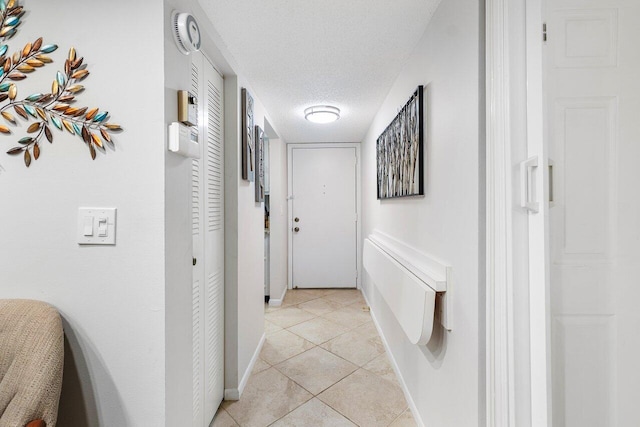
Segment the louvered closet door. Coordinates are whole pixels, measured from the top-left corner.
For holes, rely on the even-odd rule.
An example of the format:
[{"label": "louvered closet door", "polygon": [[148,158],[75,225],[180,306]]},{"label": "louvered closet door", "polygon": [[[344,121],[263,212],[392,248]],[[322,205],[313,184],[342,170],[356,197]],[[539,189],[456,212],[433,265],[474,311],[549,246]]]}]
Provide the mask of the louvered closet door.
[{"label": "louvered closet door", "polygon": [[[204,318],[203,309],[204,255],[204,244],[203,221],[204,214],[203,199],[203,178],[202,155],[199,159],[192,159],[192,233],[193,255],[194,262],[193,269],[192,298],[192,316],[193,327],[192,331],[193,371],[192,385],[193,389],[193,427],[200,427],[204,426],[203,398],[203,376],[203,342]],[[190,91],[195,94],[199,94],[200,81],[202,74],[202,59],[199,54],[192,55]],[[199,112],[197,128],[201,127],[202,118]],[[202,138],[198,137],[198,142],[202,152]]]},{"label": "louvered closet door", "polygon": [[223,397],[224,385],[223,369],[224,365],[224,292],[224,249],[223,138],[223,78],[213,67],[208,60],[198,53],[192,56],[192,79],[197,88],[192,87],[192,92],[198,95],[198,127],[201,158],[193,161],[193,230],[194,254],[200,254],[194,267],[193,332],[193,402],[194,426],[209,426]]},{"label": "louvered closet door", "polygon": [[208,426],[223,398],[224,386],[223,370],[224,362],[224,295],[223,291],[224,281],[224,224],[223,161],[224,157],[223,144],[223,78],[205,58],[204,63],[204,83],[200,98],[204,101],[204,120],[202,132],[204,146],[202,160],[206,162],[204,174],[205,204],[206,219],[205,226],[205,275],[206,279],[205,328],[205,425]]}]

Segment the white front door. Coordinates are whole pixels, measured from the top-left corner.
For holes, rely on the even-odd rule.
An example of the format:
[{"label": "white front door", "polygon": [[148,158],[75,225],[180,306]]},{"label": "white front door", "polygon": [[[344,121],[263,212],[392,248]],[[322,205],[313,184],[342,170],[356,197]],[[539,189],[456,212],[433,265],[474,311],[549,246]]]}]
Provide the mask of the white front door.
[{"label": "white front door", "polygon": [[545,105],[550,157],[552,161],[552,201],[550,209],[551,259],[551,353],[553,425],[573,427],[640,426],[640,412],[637,408],[640,397],[640,285],[640,167],[640,47],[640,2],[636,0],[547,0],[545,13],[548,39],[545,49],[546,100]]},{"label": "white front door", "polygon": [[342,148],[331,148],[297,147],[290,150],[292,213],[291,231],[292,283],[293,288],[331,288],[336,287],[355,288],[357,283],[357,150],[353,145]]}]

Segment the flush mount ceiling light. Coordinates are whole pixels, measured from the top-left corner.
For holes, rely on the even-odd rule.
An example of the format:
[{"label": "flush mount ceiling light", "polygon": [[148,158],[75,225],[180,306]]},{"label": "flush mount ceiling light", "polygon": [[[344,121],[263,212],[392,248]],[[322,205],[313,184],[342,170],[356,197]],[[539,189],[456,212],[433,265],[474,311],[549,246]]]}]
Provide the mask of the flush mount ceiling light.
[{"label": "flush mount ceiling light", "polygon": [[307,108],[304,110],[305,118],[310,121],[314,123],[329,123],[338,120],[340,117],[340,110],[336,107],[325,105],[319,105]]}]

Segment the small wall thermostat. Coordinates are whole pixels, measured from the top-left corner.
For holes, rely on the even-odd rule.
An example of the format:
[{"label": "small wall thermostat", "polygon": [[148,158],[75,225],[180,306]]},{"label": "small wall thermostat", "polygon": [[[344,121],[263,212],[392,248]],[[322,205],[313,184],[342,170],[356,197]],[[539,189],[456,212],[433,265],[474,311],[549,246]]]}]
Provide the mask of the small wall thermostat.
[{"label": "small wall thermostat", "polygon": [[201,36],[198,24],[193,15],[186,13],[182,13],[174,11],[171,18],[172,30],[175,42],[180,52],[186,55],[199,50],[201,45]]},{"label": "small wall thermostat", "polygon": [[169,125],[168,132],[168,150],[186,157],[195,158],[200,158],[200,147],[198,141],[198,135],[197,130],[177,122],[174,122]]},{"label": "small wall thermostat", "polygon": [[190,92],[182,90],[178,90],[178,121],[188,126],[197,126],[197,97]]}]

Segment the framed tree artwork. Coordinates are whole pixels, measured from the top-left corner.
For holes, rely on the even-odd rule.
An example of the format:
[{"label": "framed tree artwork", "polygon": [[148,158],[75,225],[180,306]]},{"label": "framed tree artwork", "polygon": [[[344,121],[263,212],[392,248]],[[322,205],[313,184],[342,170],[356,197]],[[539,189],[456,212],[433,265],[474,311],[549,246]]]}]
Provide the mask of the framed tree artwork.
[{"label": "framed tree artwork", "polygon": [[242,179],[250,181],[254,181],[255,173],[255,135],[253,109],[253,99],[249,93],[244,87],[241,91],[242,118],[241,122],[242,127],[241,131],[242,139]]},{"label": "framed tree artwork", "polygon": [[377,198],[381,199],[412,196],[424,195],[423,181],[424,171],[423,147],[424,143],[424,137],[423,86],[419,86],[391,123],[382,133],[377,140],[376,146],[377,154]]},{"label": "framed tree artwork", "polygon": [[264,132],[257,124],[255,127],[255,202],[263,202],[265,194],[265,186],[264,149]]}]

